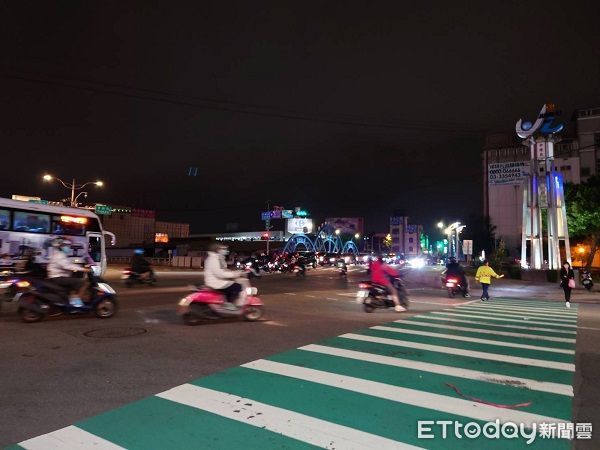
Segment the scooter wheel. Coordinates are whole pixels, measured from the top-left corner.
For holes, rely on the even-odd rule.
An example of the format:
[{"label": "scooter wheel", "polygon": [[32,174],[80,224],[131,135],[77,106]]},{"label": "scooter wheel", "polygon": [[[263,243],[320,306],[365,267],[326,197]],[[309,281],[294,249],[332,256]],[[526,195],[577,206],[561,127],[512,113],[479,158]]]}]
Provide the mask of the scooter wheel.
[{"label": "scooter wheel", "polygon": [[[40,312],[31,310],[27,308],[21,307],[18,312],[23,322],[30,323],[39,322],[44,318],[44,314]],[[24,303],[35,303],[34,297],[28,296],[23,296],[20,301]]]},{"label": "scooter wheel", "polygon": [[251,306],[247,307],[243,314],[243,316],[244,320],[249,321],[256,321],[260,319],[262,317],[263,313],[263,308],[260,306]]},{"label": "scooter wheel", "polygon": [[201,320],[199,317],[194,314],[190,313],[187,313],[182,316],[183,320],[183,322],[187,325],[194,326],[200,324]]},{"label": "scooter wheel", "polygon": [[374,311],[374,307],[370,305],[366,304],[364,304],[363,307],[364,312],[368,313],[372,313]]},{"label": "scooter wheel", "polygon": [[455,298],[455,292],[451,289],[449,289],[448,292],[448,297],[451,298]]},{"label": "scooter wheel", "polygon": [[117,310],[117,304],[115,300],[110,298],[105,298],[96,304],[95,309],[95,313],[98,318],[104,319],[113,317]]}]

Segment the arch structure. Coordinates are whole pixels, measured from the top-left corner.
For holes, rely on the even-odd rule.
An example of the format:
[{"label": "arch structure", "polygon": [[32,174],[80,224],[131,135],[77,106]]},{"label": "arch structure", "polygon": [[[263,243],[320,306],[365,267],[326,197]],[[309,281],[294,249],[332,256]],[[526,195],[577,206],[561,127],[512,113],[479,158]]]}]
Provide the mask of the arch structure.
[{"label": "arch structure", "polygon": [[359,251],[354,241],[350,240],[345,242],[343,248],[342,253],[353,253],[356,257],[359,253]]},{"label": "arch structure", "polygon": [[298,247],[304,247],[304,251],[315,251],[315,245],[308,235],[302,234],[293,234],[288,240],[283,250],[284,253],[293,253],[302,249]]}]

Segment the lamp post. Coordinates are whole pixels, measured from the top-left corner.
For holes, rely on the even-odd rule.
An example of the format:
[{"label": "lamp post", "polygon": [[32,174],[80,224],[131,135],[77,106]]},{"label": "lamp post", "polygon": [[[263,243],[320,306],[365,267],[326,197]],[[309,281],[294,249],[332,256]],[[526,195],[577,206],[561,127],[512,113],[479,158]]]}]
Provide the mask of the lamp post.
[{"label": "lamp post", "polygon": [[81,184],[77,184],[75,178],[72,179],[72,183],[66,183],[61,179],[49,174],[43,175],[43,180],[48,182],[56,180],[62,184],[66,188],[71,190],[71,198],[70,202],[72,207],[77,207],[77,199],[83,192],[76,196],[75,192],[82,189],[86,186],[93,184],[101,188],[104,184],[101,180],[85,182]]}]

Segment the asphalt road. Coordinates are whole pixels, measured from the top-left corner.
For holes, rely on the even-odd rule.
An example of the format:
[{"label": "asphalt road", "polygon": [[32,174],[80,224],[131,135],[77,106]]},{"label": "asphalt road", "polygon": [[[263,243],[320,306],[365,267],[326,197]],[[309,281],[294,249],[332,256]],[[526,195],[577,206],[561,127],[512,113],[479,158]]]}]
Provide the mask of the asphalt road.
[{"label": "asphalt road", "polygon": [[[0,372],[4,375],[0,384],[0,447],[63,427],[80,420],[215,372],[358,329],[386,323],[397,318],[427,311],[441,310],[473,299],[450,299],[434,284],[439,275],[433,268],[408,275],[408,285],[411,298],[411,312],[399,314],[391,311],[380,311],[366,315],[353,299],[357,282],[365,276],[360,268],[352,268],[348,280],[340,279],[332,269],[318,269],[301,278],[285,275],[266,276],[254,283],[267,308],[263,320],[253,323],[235,320],[213,322],[193,327],[183,325],[175,310],[176,303],[187,292],[186,285],[198,279],[198,274],[186,272],[159,272],[159,284],[155,287],[121,288],[116,270],[109,273],[108,280],[118,290],[121,308],[117,316],[106,321],[91,317],[63,317],[46,320],[37,324],[24,324],[15,316],[14,305],[6,304],[0,313],[0,336],[1,344]],[[600,390],[596,382],[600,367],[600,307],[595,304],[581,303],[577,334],[575,391],[573,421],[592,422],[600,431]],[[560,300],[560,292],[538,287],[506,283],[495,285],[491,295]],[[578,444],[582,448],[598,448],[598,440]],[[593,302],[594,296],[582,297],[582,301]]]}]

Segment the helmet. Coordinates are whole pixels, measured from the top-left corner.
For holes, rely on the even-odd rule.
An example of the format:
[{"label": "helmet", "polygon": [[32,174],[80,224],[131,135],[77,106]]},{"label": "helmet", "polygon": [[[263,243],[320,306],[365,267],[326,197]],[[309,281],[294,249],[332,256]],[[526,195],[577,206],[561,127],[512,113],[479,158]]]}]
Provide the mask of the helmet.
[{"label": "helmet", "polygon": [[135,256],[136,255],[144,255],[144,250],[140,248],[136,249],[134,251]]}]

